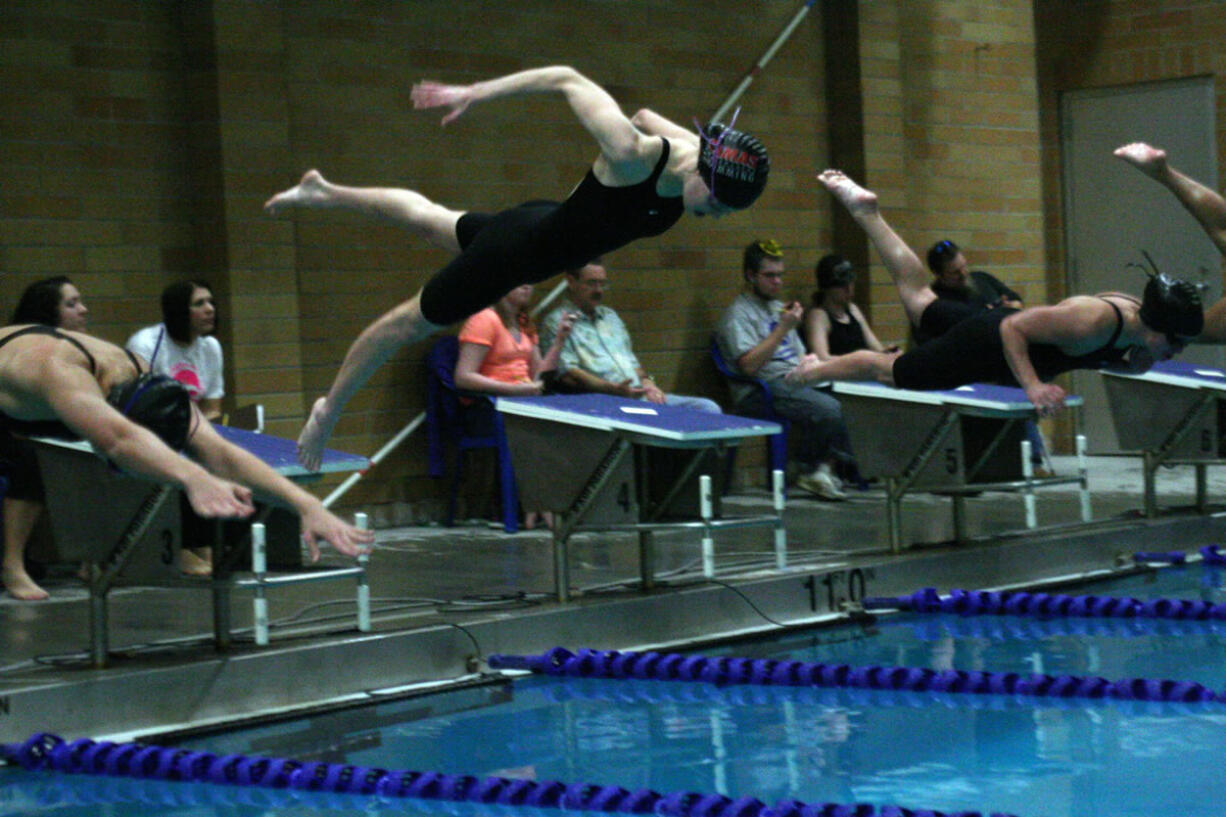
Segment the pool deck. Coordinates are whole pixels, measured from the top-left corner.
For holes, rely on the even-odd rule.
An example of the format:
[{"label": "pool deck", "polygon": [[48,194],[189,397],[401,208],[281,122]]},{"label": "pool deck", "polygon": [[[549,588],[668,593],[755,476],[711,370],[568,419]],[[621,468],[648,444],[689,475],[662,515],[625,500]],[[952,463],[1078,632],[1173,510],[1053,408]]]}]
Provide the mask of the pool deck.
[{"label": "pool deck", "polygon": [[[247,592],[233,592],[231,610],[236,642],[223,654],[212,647],[213,610],[207,580],[172,588],[122,588],[112,592],[110,603],[111,666],[101,670],[89,667],[89,605],[87,590],[70,575],[46,581],[52,600],[25,604],[0,595],[0,742],[16,741],[43,730],[74,736],[147,736],[377,700],[446,684],[479,680],[488,654],[539,652],[555,645],[627,649],[698,644],[842,619],[847,598],[904,594],[923,586],[985,588],[1072,580],[1134,569],[1130,555],[1137,550],[1187,550],[1222,541],[1226,515],[1194,513],[1192,468],[1163,470],[1158,482],[1163,514],[1154,520],[1141,519],[1141,464],[1136,458],[1091,458],[1089,473],[1095,522],[1081,525],[1075,486],[1050,486],[1039,491],[1038,529],[1026,531],[1021,495],[990,492],[966,500],[969,542],[954,545],[949,499],[920,493],[904,501],[904,541],[919,543],[894,556],[888,550],[884,491],[853,492],[848,502],[826,503],[792,492],[786,513],[789,547],[788,567],[776,569],[770,529],[729,530],[716,534],[716,579],[702,577],[697,531],[656,535],[658,587],[646,592],[638,586],[638,546],[632,534],[578,534],[571,541],[571,576],[576,598],[564,606],[553,601],[553,551],[547,531],[508,535],[487,526],[381,529],[370,571],[374,631],[360,634],[355,626],[352,584],[345,582],[289,586],[270,593],[271,645],[257,648],[250,638],[252,606]],[[724,514],[768,512],[771,500],[765,491],[726,496]],[[1226,470],[1210,468],[1209,501],[1226,500]],[[1075,460],[1056,457],[1057,474],[1074,474]]]}]

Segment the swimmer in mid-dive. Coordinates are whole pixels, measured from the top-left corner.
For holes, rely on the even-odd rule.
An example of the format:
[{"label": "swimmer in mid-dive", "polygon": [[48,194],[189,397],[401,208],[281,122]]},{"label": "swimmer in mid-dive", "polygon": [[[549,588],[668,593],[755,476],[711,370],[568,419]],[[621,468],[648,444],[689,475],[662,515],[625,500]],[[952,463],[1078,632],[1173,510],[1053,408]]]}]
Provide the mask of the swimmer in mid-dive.
[{"label": "swimmer in mid-dive", "polygon": [[[980,312],[955,323],[934,340],[905,354],[862,350],[823,362],[810,354],[787,376],[794,380],[873,380],[908,389],[948,389],[974,382],[1021,386],[1043,417],[1064,406],[1065,391],[1047,380],[1072,369],[1107,369],[1137,373],[1145,371],[1157,360],[1167,360],[1183,349],[1202,330],[1204,317],[1199,295],[1194,284],[1155,274],[1148,280],[1142,300],[1124,293],[1110,292],[1092,296],[1073,296],[1053,305],[1021,309],[1001,308]],[[883,256],[902,243],[881,217],[876,196],[836,170],[827,170],[817,177],[867,232],[872,243]],[[929,300],[913,280],[894,278],[908,316],[917,325],[926,318],[916,311],[941,303],[933,296]]]},{"label": "swimmer in mid-dive", "polygon": [[[43,325],[25,325],[0,328],[0,458],[5,460],[13,435],[82,438],[122,470],[181,487],[194,512],[205,518],[245,517],[253,513],[252,488],[284,502],[300,516],[302,537],[316,559],[319,554],[317,540],[323,539],[345,555],[359,555],[373,540],[373,532],[358,530],[337,518],[314,496],[283,477],[257,457],[221,437],[193,404],[186,390],[177,381],[148,374],[148,366],[131,353],[87,334]],[[6,555],[3,577],[5,588],[18,598],[46,598],[36,593],[18,560],[10,564]],[[42,493],[38,474],[17,467],[9,476],[17,491]],[[194,455],[195,461],[179,454],[181,448]]]},{"label": "swimmer in mid-dive", "polygon": [[[1142,142],[1137,142],[1119,147],[1113,154],[1157,181],[1171,191],[1188,212],[1193,215],[1222,255],[1226,258],[1226,199],[1216,191],[1178,171],[1170,165],[1165,151]],[[1226,297],[1205,310],[1204,330],[1191,342],[1199,344],[1226,344]]]},{"label": "swimmer in mid-dive", "polygon": [[315,171],[308,171],[297,186],[270,198],[265,208],[274,215],[295,207],[344,210],[377,217],[407,227],[435,245],[457,254],[418,294],[384,314],[362,332],[350,348],[327,395],[315,401],[298,442],[300,462],[316,470],[323,448],[350,398],[395,351],[492,304],[518,285],[539,282],[640,238],[664,233],[685,213],[716,216],[750,206],[765,188],[770,158],[757,138],[727,126],[713,123],[695,133],[645,109],[628,118],[605,90],[570,67],[557,66],[528,70],[468,86],[421,82],[410,93],[416,108],[450,108],[441,121],[446,126],[475,103],[525,93],[560,92],[601,151],[587,174],[562,203],[534,201],[492,215],[450,210],[409,189],[355,188],[331,184]]}]

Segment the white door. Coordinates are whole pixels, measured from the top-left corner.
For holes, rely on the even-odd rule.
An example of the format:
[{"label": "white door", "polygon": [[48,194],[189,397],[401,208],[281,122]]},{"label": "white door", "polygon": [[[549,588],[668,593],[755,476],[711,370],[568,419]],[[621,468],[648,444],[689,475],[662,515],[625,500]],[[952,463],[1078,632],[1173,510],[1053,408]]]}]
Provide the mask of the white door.
[{"label": "white door", "polygon": [[[1068,282],[1068,293],[1086,294],[1114,290],[1140,295],[1147,278],[1130,264],[1144,264],[1141,250],[1147,250],[1161,271],[1207,284],[1203,297],[1207,306],[1222,296],[1221,256],[1200,227],[1166,189],[1111,154],[1116,147],[1139,140],[1165,149],[1173,165],[1192,177],[1217,190],[1213,79],[1207,77],[1064,93],[1061,103],[1061,131]],[[1086,399],[1079,420],[1080,431],[1088,436],[1091,452],[1119,450],[1099,373],[1078,371],[1073,378],[1073,391]],[[1198,346],[1184,352],[1181,359],[1220,367],[1226,359],[1226,347]]]}]

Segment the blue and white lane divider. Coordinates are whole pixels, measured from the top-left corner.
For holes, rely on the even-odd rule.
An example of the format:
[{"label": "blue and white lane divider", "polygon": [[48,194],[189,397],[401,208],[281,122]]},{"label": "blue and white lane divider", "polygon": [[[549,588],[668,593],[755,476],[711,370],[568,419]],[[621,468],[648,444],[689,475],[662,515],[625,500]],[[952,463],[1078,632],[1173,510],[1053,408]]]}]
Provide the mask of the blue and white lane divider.
[{"label": "blue and white lane divider", "polygon": [[1035,616],[1050,618],[1063,617],[1167,619],[1190,621],[1226,621],[1226,603],[1215,604],[1204,600],[1162,598],[1145,600],[1135,598],[1018,591],[973,591],[954,589],[943,597],[933,588],[924,588],[906,596],[866,598],[862,603],[865,610],[893,609],[918,613],[943,613],[967,616],[992,615]]},{"label": "blue and white lane divider", "polygon": [[[69,742],[49,733],[37,733],[22,743],[0,746],[0,757],[25,769],[167,781],[208,783],[244,787],[260,787],[284,792],[365,795],[388,799],[405,798],[543,808],[659,815],[663,817],[986,817],[981,811],[945,812],[863,804],[806,803],[795,800],[782,800],[770,807],[757,798],[687,792],[659,793],[648,789],[628,790],[619,786],[445,774],[233,754],[222,755],[180,748],[80,739]],[[995,812],[989,817],[1013,817]]]},{"label": "blue and white lane divider", "polygon": [[527,670],[537,673],[559,676],[701,682],[722,685],[753,684],[784,686],[806,686],[965,694],[995,694],[1061,698],[1111,699],[1187,703],[1221,702],[1226,699],[1198,682],[1139,678],[1112,681],[1102,677],[985,671],[939,670],[918,667],[834,664],[645,652],[625,652],[582,649],[574,653],[560,646],[538,656],[492,655],[489,659],[490,668]]}]

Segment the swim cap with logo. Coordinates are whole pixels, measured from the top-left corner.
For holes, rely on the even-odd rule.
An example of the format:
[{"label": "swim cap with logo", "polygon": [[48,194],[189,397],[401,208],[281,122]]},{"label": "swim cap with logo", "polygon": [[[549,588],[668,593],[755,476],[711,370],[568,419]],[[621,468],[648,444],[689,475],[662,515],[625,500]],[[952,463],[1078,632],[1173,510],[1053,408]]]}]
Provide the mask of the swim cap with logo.
[{"label": "swim cap with logo", "polygon": [[712,196],[720,203],[735,209],[746,209],[758,198],[765,188],[770,168],[770,159],[764,146],[755,136],[712,122],[700,131],[701,148],[698,163],[698,172],[709,188]]}]

